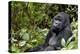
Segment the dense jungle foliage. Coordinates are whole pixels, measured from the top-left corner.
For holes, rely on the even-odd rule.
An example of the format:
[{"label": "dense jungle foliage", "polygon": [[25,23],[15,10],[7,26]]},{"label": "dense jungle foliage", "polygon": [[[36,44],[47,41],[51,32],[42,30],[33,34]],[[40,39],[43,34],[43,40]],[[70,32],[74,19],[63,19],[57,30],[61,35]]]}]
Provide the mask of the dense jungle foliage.
[{"label": "dense jungle foliage", "polygon": [[[51,26],[52,21],[51,23],[53,17],[60,12],[62,12],[62,11],[67,13],[71,16],[70,17],[71,28],[73,35],[66,43],[63,39],[62,43],[64,46],[65,47],[60,50],[76,49],[78,48],[78,6],[76,5],[58,4],[48,3],[40,3],[26,2],[12,1],[14,2],[9,2],[9,52],[23,52],[28,49],[31,48],[38,46],[44,43],[45,38]],[[72,41],[70,40],[75,39]]]}]

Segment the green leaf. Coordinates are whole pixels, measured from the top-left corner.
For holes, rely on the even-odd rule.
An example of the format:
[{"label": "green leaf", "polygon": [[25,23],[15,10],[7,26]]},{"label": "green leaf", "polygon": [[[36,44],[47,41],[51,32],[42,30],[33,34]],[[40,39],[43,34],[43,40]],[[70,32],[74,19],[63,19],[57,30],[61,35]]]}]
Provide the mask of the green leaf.
[{"label": "green leaf", "polygon": [[70,49],[74,48],[74,44],[75,46],[74,42],[74,41],[70,43],[67,47],[69,49]]},{"label": "green leaf", "polygon": [[74,37],[75,36],[71,36],[68,40],[66,44],[66,45],[69,44]]},{"label": "green leaf", "polygon": [[11,51],[14,52],[20,52],[20,49],[19,48],[15,46],[15,45],[14,43],[11,47]]},{"label": "green leaf", "polygon": [[20,47],[24,46],[26,43],[26,41],[20,41],[19,44]]},{"label": "green leaf", "polygon": [[30,42],[34,43],[38,41],[37,40],[35,39]]},{"label": "green leaf", "polygon": [[27,43],[27,47],[30,48],[34,47],[32,45]]},{"label": "green leaf", "polygon": [[22,37],[23,40],[28,41],[30,38],[28,33],[24,33]]},{"label": "green leaf", "polygon": [[66,43],[64,38],[62,38],[61,42],[62,46],[65,46],[65,42]]}]

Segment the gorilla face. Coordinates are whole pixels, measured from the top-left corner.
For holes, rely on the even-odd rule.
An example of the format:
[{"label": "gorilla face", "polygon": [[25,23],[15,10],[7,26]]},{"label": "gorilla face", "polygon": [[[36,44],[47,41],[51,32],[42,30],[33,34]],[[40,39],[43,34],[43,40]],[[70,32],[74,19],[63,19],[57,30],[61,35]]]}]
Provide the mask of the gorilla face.
[{"label": "gorilla face", "polygon": [[63,14],[60,13],[53,18],[52,26],[52,30],[56,32],[59,32],[64,28],[66,19],[65,18],[63,15]]}]

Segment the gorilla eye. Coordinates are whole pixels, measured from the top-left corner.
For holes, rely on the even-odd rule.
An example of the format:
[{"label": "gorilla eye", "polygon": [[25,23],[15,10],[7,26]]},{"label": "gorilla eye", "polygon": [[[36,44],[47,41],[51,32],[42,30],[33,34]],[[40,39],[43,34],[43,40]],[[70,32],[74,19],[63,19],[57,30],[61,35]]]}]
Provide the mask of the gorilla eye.
[{"label": "gorilla eye", "polygon": [[60,16],[58,16],[53,19],[57,20],[62,21],[62,17]]},{"label": "gorilla eye", "polygon": [[60,18],[55,18],[55,20],[62,21],[62,19]]},{"label": "gorilla eye", "polygon": [[59,19],[57,20],[62,21],[62,19]]},{"label": "gorilla eye", "polygon": [[58,18],[55,18],[55,20],[58,20]]}]

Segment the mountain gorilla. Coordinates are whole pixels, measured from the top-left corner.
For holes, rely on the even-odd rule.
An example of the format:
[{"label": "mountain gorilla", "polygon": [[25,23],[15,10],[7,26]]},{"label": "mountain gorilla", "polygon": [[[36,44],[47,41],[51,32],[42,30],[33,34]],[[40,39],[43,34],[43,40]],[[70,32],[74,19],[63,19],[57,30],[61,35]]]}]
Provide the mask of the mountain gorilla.
[{"label": "mountain gorilla", "polygon": [[31,52],[36,51],[44,51],[57,50],[61,49],[63,46],[61,43],[62,37],[65,41],[69,40],[67,39],[72,36],[72,34],[70,26],[69,15],[63,12],[61,12],[55,16],[54,17],[52,20],[52,25],[50,31],[48,33],[44,44],[40,46],[27,50],[27,51]]}]

